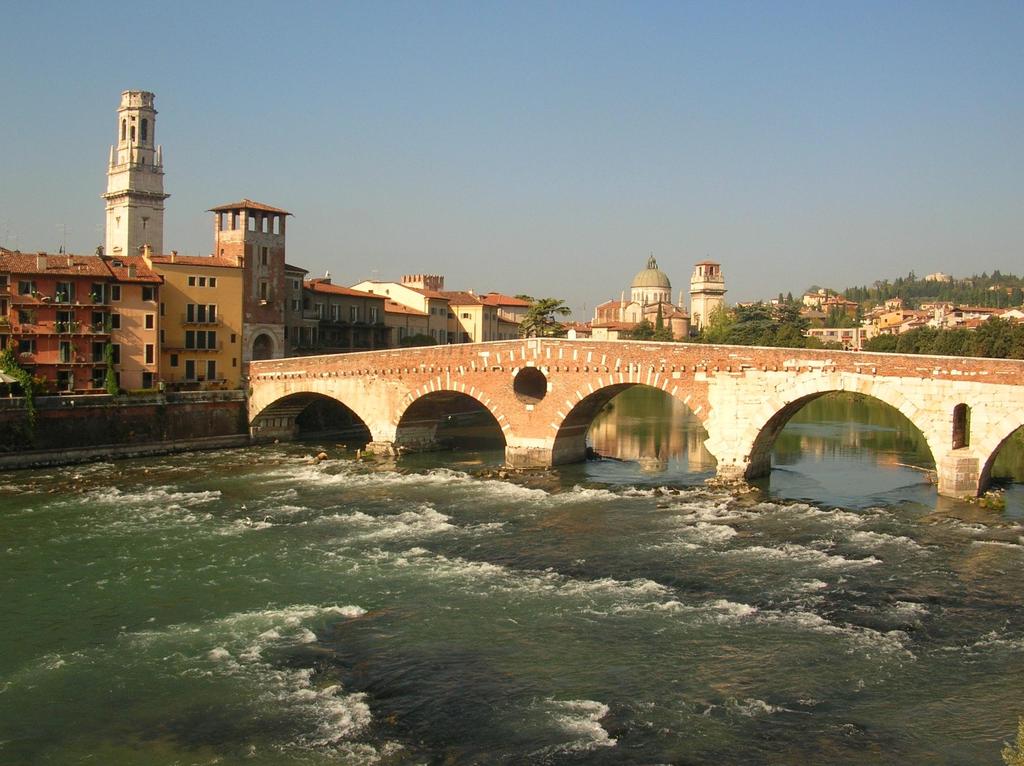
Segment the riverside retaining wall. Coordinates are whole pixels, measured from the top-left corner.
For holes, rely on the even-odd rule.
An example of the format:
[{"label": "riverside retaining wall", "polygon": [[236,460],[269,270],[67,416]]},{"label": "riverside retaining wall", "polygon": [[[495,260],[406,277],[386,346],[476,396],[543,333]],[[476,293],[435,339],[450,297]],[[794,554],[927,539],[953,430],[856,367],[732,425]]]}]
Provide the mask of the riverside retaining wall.
[{"label": "riverside retaining wall", "polygon": [[9,467],[75,462],[106,457],[151,454],[188,449],[233,446],[249,442],[245,396],[240,390],[219,392],[192,392],[138,396],[111,397],[106,395],[37,397],[36,402],[36,421],[34,427],[29,426],[25,401],[19,398],[0,400],[0,466]]}]

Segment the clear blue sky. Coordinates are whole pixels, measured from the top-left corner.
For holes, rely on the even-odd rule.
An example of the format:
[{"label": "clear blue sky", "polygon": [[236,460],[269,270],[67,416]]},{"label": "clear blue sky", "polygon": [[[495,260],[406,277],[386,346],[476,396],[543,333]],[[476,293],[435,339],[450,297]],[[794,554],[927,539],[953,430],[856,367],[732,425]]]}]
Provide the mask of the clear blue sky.
[{"label": "clear blue sky", "polygon": [[1024,271],[1024,2],[473,3],[32,3],[3,0],[0,141],[0,243],[26,250],[59,248],[64,223],[70,250],[90,253],[102,239],[104,174],[120,91],[130,88],[155,91],[166,169],[165,249],[207,254],[211,246],[211,206],[247,197],[292,210],[288,260],[344,283],[416,272],[444,273],[449,287],[564,297],[581,317],[626,287],[652,250],[677,289],[687,286],[693,262],[709,257],[722,263],[731,300],[747,300],[818,284],[842,287],[915,272]]}]

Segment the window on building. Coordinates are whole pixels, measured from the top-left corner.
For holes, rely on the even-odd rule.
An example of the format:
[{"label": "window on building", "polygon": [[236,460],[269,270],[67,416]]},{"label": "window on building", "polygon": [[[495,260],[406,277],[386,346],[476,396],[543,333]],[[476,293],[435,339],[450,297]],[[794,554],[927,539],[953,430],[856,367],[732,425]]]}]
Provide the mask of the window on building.
[{"label": "window on building", "polygon": [[32,311],[24,309],[18,309],[18,323],[22,325],[34,324],[35,318]]},{"label": "window on building", "polygon": [[464,319],[470,319],[471,317],[470,313],[466,312],[462,312],[461,317]]},{"label": "window on building", "polygon": [[145,389],[149,389],[153,388],[154,377],[154,373],[150,372],[142,372],[142,387]]},{"label": "window on building", "polygon": [[233,357],[232,360],[232,367],[237,367],[237,358]]},{"label": "window on building", "polygon": [[112,301],[119,302],[121,299],[121,287],[118,285],[112,285],[110,292]]},{"label": "window on building", "polygon": [[152,286],[143,286],[141,290],[142,294],[142,300],[144,301],[151,302],[155,300],[156,294],[156,289]]},{"label": "window on building", "polygon": [[324,304],[317,302],[314,307],[314,314],[317,319],[325,318],[324,315]]},{"label": "window on building", "polygon": [[179,367],[179,355],[175,353],[169,354],[169,366],[175,368]]},{"label": "window on building", "polygon": [[91,378],[90,376],[91,386],[94,389],[101,389],[105,387],[105,383],[106,367],[94,367],[91,372]]},{"label": "window on building", "polygon": [[350,306],[350,319],[349,321],[353,322],[357,322],[359,318],[359,313],[358,306]]},{"label": "window on building", "polygon": [[301,284],[299,280],[292,280],[292,284],[293,290],[297,290],[301,289]]},{"label": "window on building", "polygon": [[4,274],[0,274],[0,292],[7,292],[9,284],[9,279],[8,275]]},{"label": "window on building", "polygon": [[148,139],[148,119],[143,118],[140,124],[140,137],[142,142],[146,142]]},{"label": "window on building", "polygon": [[161,316],[165,316],[165,303],[161,301],[160,306],[160,314]]},{"label": "window on building", "polygon": [[162,346],[165,342],[165,330],[161,329],[160,332],[160,342]]},{"label": "window on building", "polygon": [[154,364],[154,344],[145,344],[145,364]]},{"label": "window on building", "polygon": [[248,229],[251,233],[256,231],[256,219],[254,215],[249,215],[247,219]]},{"label": "window on building", "polygon": [[117,313],[111,313],[110,316],[110,325],[111,329],[121,329],[121,315]]},{"label": "window on building", "polygon": [[196,286],[197,280],[196,276],[188,276],[187,281],[188,286],[192,286],[192,287]]},{"label": "window on building", "polygon": [[196,343],[195,336],[196,334],[194,330],[187,330],[185,333],[185,349],[196,349]]},{"label": "window on building", "polygon": [[120,137],[122,141],[126,140],[127,124],[126,120],[122,119],[121,124],[121,135]]},{"label": "window on building", "polygon": [[208,282],[209,288],[213,288],[217,286],[217,278],[215,277],[209,277]]},{"label": "window on building", "polygon": [[32,280],[19,280],[18,285],[18,291],[19,295],[30,295],[36,293],[36,283]]},{"label": "window on building", "polygon": [[58,349],[58,361],[62,364],[71,364],[74,360],[74,349],[72,343],[68,341],[60,341]]},{"label": "window on building", "polygon": [[260,263],[264,266],[268,265],[269,257],[269,247],[261,247],[260,256]]},{"label": "window on building", "polygon": [[195,360],[188,359],[190,360],[185,360],[185,366],[184,379],[188,381],[194,381],[196,378],[196,364]]},{"label": "window on building", "polygon": [[212,350],[216,349],[217,345],[216,336],[216,331],[207,331],[207,348]]},{"label": "window on building", "polygon": [[369,311],[369,322],[375,324],[378,322],[378,307],[370,307],[368,311]]},{"label": "window on building", "polygon": [[269,301],[270,295],[269,283],[265,280],[261,280],[259,284],[259,290],[260,300],[265,301]]},{"label": "window on building", "polygon": [[18,348],[19,354],[27,354],[31,355],[36,353],[36,339],[19,339],[18,344]]},{"label": "window on building", "polygon": [[70,282],[58,282],[56,286],[55,301],[59,303],[70,303],[74,301],[74,285]]},{"label": "window on building", "polygon": [[236,334],[231,332],[230,337],[230,341],[232,344],[236,343]]},{"label": "window on building", "polygon": [[340,321],[341,317],[341,306],[336,304],[332,304],[330,308],[331,312],[331,319],[334,321]]},{"label": "window on building", "polygon": [[195,322],[196,311],[195,313],[196,304],[186,304],[186,308],[185,321],[189,323]]},{"label": "window on building", "polygon": [[294,313],[299,311],[299,302],[296,298],[291,301],[291,309]]},{"label": "window on building", "polygon": [[152,314],[146,314],[145,317],[145,329],[154,329],[155,325],[155,316]]},{"label": "window on building", "polygon": [[217,380],[217,375],[216,360],[207,360],[206,367],[206,376],[207,380]]},{"label": "window on building", "polygon": [[112,361],[114,365],[120,364],[120,344],[112,344]]},{"label": "window on building", "polygon": [[60,391],[74,391],[74,380],[73,371],[69,370],[62,370],[57,372],[56,388]]},{"label": "window on building", "polygon": [[206,287],[207,285],[207,279],[205,276],[202,276],[198,277],[198,286],[201,287]]}]

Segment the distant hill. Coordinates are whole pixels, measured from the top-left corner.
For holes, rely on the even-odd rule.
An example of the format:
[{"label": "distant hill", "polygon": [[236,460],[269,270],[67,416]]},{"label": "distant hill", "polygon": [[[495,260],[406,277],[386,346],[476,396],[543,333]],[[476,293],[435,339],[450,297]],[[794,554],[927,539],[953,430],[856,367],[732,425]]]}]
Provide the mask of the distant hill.
[{"label": "distant hill", "polygon": [[966,278],[954,278],[950,281],[940,281],[920,279],[911,271],[906,277],[899,277],[892,281],[886,280],[875,281],[871,286],[854,287],[844,290],[842,294],[849,300],[865,304],[880,304],[889,299],[902,298],[907,308],[917,308],[922,302],[937,301],[947,301],[958,305],[987,306],[1002,308],[1021,306],[1024,302],[1024,278],[1009,274],[1003,274],[996,270],[990,274],[986,272]]}]

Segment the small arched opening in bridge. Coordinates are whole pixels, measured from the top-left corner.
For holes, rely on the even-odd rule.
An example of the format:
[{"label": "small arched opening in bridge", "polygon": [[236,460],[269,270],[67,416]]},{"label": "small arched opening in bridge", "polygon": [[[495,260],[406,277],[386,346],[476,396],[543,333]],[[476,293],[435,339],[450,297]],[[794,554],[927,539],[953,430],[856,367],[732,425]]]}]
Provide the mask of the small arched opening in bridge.
[{"label": "small arched opening in bridge", "polygon": [[970,409],[968,405],[964,403],[960,403],[955,406],[953,410],[952,445],[952,449],[960,449],[969,446],[970,442]]},{"label": "small arched opening in bridge", "polygon": [[267,407],[254,418],[251,424],[254,436],[261,439],[279,438],[284,439],[330,439],[351,448],[361,448],[371,441],[371,435],[368,427],[358,414],[341,402],[326,395],[304,392],[283,397]]},{"label": "small arched opening in bridge", "polygon": [[1020,426],[1007,435],[995,448],[982,468],[980,485],[983,487],[989,486],[990,480],[1005,491],[1006,512],[1017,517],[1024,516],[1024,426]]},{"label": "small arched opening in bridge", "polygon": [[607,386],[582,399],[567,415],[557,433],[552,450],[552,461],[554,465],[578,462],[588,457],[602,457],[587,471],[618,480],[637,480],[640,474],[658,474],[662,480],[667,473],[682,480],[686,476],[707,478],[713,475],[716,461],[704,446],[708,435],[700,418],[681,400],[658,388],[642,384],[628,383]]},{"label": "small arched opening in bridge", "polygon": [[416,452],[449,449],[499,452],[502,460],[506,440],[499,422],[492,411],[476,398],[460,392],[448,390],[440,390],[425,394],[411,403],[402,414],[396,430],[395,446],[403,451]]},{"label": "small arched opening in bridge", "polygon": [[908,498],[931,492],[936,463],[925,435],[898,409],[878,398],[850,392],[832,391],[807,395],[783,407],[761,429],[751,452],[751,475],[763,476],[771,472],[771,492],[785,497],[860,507],[892,493]]},{"label": "small arched opening in bridge", "polygon": [[273,338],[268,333],[259,333],[253,341],[251,358],[256,361],[270,359],[274,358],[274,350],[275,346]]}]

